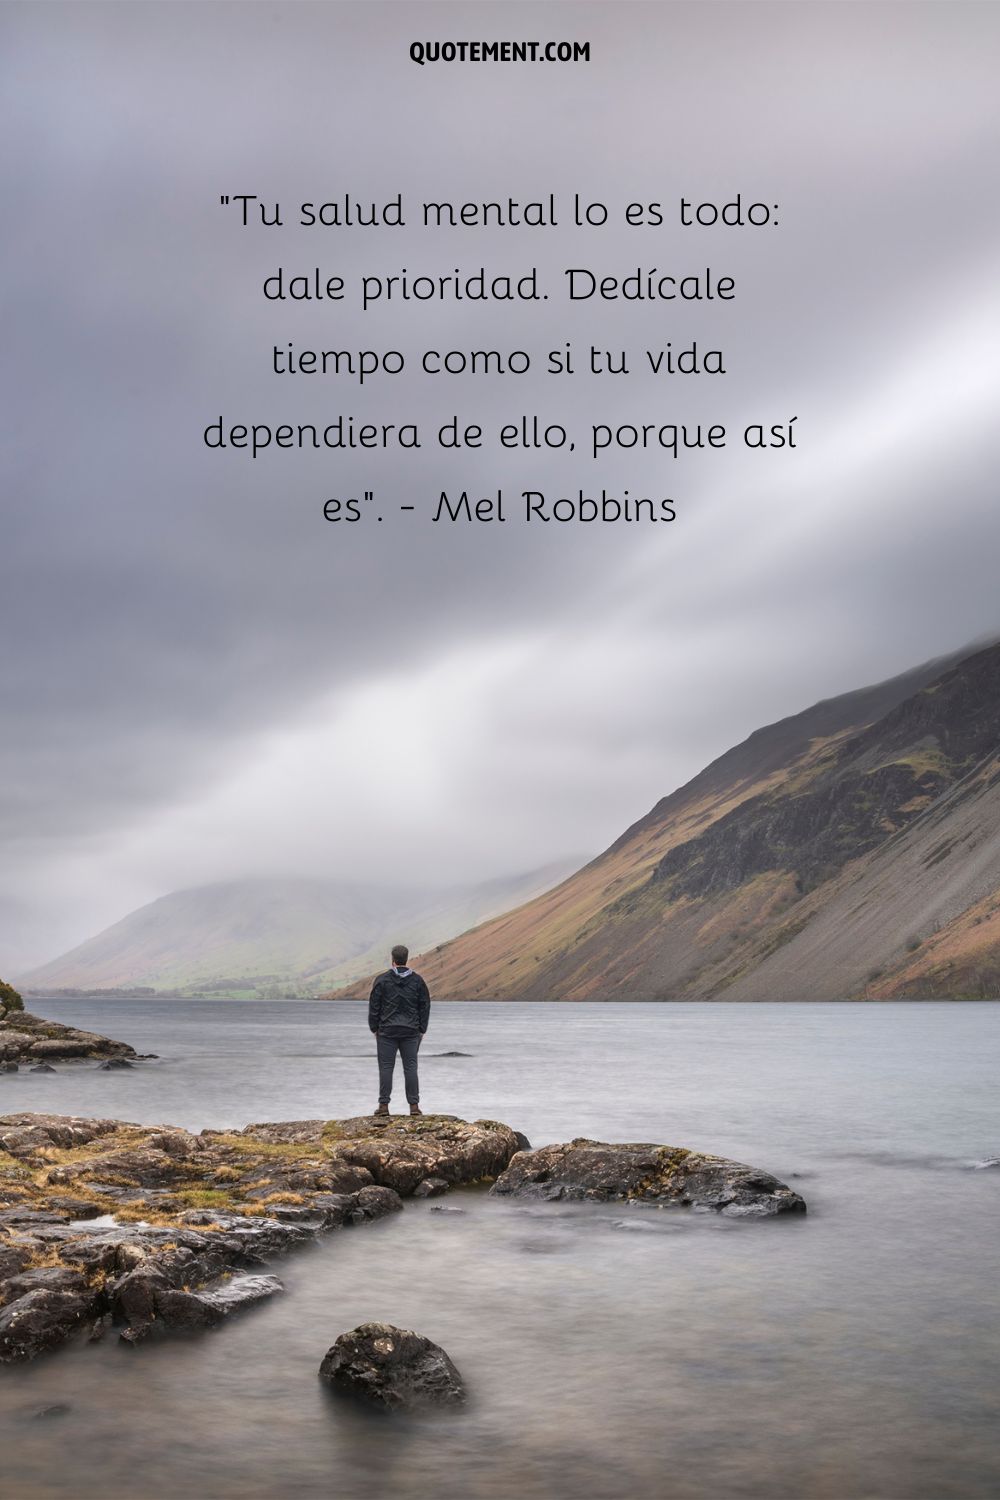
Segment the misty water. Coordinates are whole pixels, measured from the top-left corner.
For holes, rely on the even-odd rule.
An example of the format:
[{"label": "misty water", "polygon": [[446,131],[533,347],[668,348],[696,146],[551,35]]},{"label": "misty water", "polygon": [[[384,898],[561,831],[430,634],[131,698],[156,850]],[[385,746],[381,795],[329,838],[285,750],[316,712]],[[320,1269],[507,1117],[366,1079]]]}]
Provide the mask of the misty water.
[{"label": "misty water", "polygon": [[[408,1202],[404,1213],[367,1227],[338,1231],[272,1264],[286,1292],[205,1335],[127,1348],[112,1338],[0,1371],[0,1491],[6,1496],[149,1500],[342,1496],[503,1500],[516,1496],[661,1500],[944,1500],[1000,1493],[1000,1181],[996,1078],[1000,1009],[997,1005],[436,1005],[420,1059],[425,1110],[506,1120],[539,1144],[579,1136],[681,1143],[769,1168],[806,1196],[809,1216],[755,1223],[675,1210],[509,1203],[464,1190],[434,1204]],[[92,1065],[0,1076],[0,1113],[30,1109],[201,1127],[371,1111],[376,1067],[359,1005],[63,1001],[33,1002],[43,1014],[117,1036],[160,1059],[130,1073],[101,1072]],[[444,1345],[466,1378],[472,1399],[458,1415],[378,1418],[331,1395],[316,1377],[321,1357],[339,1333],[368,1318],[410,1326]],[[62,1403],[69,1411],[39,1419],[39,1409]]]}]

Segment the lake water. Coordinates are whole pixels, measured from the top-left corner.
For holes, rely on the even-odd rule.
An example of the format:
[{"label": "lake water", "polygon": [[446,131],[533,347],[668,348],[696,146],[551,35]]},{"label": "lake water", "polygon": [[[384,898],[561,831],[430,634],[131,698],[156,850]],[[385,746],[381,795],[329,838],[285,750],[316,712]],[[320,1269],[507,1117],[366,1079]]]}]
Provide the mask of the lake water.
[{"label": "lake water", "polygon": [[[464,1213],[435,1213],[425,1201],[371,1227],[334,1233],[273,1265],[287,1291],[203,1337],[127,1348],[113,1339],[0,1371],[0,1493],[12,1500],[56,1496],[84,1500],[270,1500],[335,1496],[340,1500],[549,1500],[966,1500],[1000,1493],[1000,1169],[976,1165],[1000,1156],[998,1004],[546,1006],[438,1004],[420,1059],[425,1110],[503,1119],[540,1144],[579,1136],[682,1144],[751,1162],[790,1182],[808,1201],[808,1217],[757,1223],[672,1211],[511,1204],[469,1191],[442,1200]],[[0,1112],[33,1109],[200,1127],[369,1112],[375,1101],[375,1066],[362,1008],[351,1004],[33,1001],[40,1013],[114,1035],[161,1059],[133,1073],[64,1067],[59,1074],[0,1075]],[[378,1418],[332,1397],[316,1378],[320,1359],[339,1333],[369,1318],[412,1327],[444,1345],[466,1378],[472,1400],[458,1415]],[[39,1421],[37,1409],[60,1402],[71,1410]]]}]

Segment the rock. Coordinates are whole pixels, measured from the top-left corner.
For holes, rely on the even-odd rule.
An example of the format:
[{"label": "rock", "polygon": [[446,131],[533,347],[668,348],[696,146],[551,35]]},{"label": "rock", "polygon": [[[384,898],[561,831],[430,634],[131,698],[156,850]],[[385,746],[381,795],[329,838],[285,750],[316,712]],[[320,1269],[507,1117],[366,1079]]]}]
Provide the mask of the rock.
[{"label": "rock", "polygon": [[39,1128],[17,1128],[7,1129],[4,1124],[0,1124],[0,1147],[10,1155],[19,1158],[29,1157],[37,1151],[51,1147],[53,1143],[47,1133]]},{"label": "rock", "polygon": [[0,1298],[3,1294],[3,1289],[10,1277],[14,1276],[22,1271],[31,1258],[31,1250],[23,1244],[0,1242]]},{"label": "rock", "polygon": [[403,1205],[399,1195],[392,1189],[374,1185],[363,1188],[356,1194],[349,1215],[351,1223],[360,1223],[384,1217],[390,1213],[402,1210]]},{"label": "rock", "polygon": [[438,1177],[430,1177],[422,1180],[413,1191],[414,1198],[424,1198],[441,1196],[449,1190],[449,1184],[445,1179]]},{"label": "rock", "polygon": [[721,1158],[649,1143],[608,1144],[580,1138],[571,1142],[518,1153],[491,1190],[497,1195],[554,1200],[627,1201],[654,1204],[676,1204],[713,1210],[729,1217],[766,1217],[784,1213],[804,1213],[807,1207],[799,1195],[766,1172]]},{"label": "rock", "polygon": [[465,1210],[457,1207],[451,1206],[436,1205],[432,1207],[430,1211],[434,1213],[461,1214],[465,1213]]},{"label": "rock", "polygon": [[128,1326],[121,1330],[119,1336],[120,1342],[130,1346],[135,1346],[142,1342],[153,1332],[154,1326],[151,1321],[133,1326]]},{"label": "rock", "polygon": [[245,1309],[283,1290],[283,1284],[273,1275],[240,1275],[192,1290],[170,1286],[163,1275],[154,1271],[129,1273],[113,1291],[116,1307],[130,1319],[125,1342],[137,1342],[147,1328],[196,1331],[213,1327],[234,1312]]},{"label": "rock", "polygon": [[32,1035],[12,1028],[8,1029],[0,1022],[0,1060],[15,1058],[28,1050],[34,1039]]},{"label": "rock", "polygon": [[0,1063],[0,1072],[11,1073],[15,1073],[19,1071],[19,1065],[16,1061],[10,1060],[5,1060]]},{"label": "rock", "polygon": [[157,1296],[155,1309],[156,1317],[165,1328],[194,1331],[211,1327],[220,1322],[225,1315],[222,1309],[215,1306],[203,1295],[176,1289],[167,1289]]},{"label": "rock", "polygon": [[26,1157],[39,1148],[52,1147],[68,1149],[87,1144],[102,1136],[125,1130],[137,1130],[141,1128],[130,1123],[107,1119],[86,1119],[77,1117],[26,1112],[0,1116],[0,1146],[12,1154]]},{"label": "rock", "polygon": [[151,1323],[156,1313],[157,1295],[172,1290],[166,1275],[153,1264],[141,1264],[108,1286],[108,1292],[114,1312],[135,1324]]},{"label": "rock", "polygon": [[284,1290],[283,1283],[274,1275],[245,1275],[234,1277],[198,1294],[200,1298],[223,1316],[227,1316],[233,1312],[252,1306]]},{"label": "rock", "polygon": [[121,1181],[143,1187],[155,1187],[189,1179],[190,1171],[186,1164],[162,1151],[142,1148],[96,1155],[51,1168],[46,1176],[49,1184],[64,1184],[91,1177],[96,1173],[108,1174]]},{"label": "rock", "polygon": [[64,1213],[46,1209],[39,1209],[23,1204],[14,1204],[0,1212],[0,1226],[13,1225],[21,1229],[25,1226],[65,1224],[69,1216]]},{"label": "rock", "polygon": [[420,1334],[382,1323],[369,1322],[341,1335],[323,1359],[318,1373],[337,1390],[389,1409],[428,1404],[461,1404],[466,1395],[462,1377],[445,1351]]},{"label": "rock", "polygon": [[30,1292],[5,1306],[0,1312],[0,1362],[31,1357],[62,1342],[81,1325],[94,1308],[95,1298],[90,1294],[82,1295],[72,1292],[40,1288]]},{"label": "rock", "polygon": [[63,1291],[81,1291],[86,1289],[86,1280],[79,1271],[63,1266],[47,1266],[23,1270],[7,1280],[2,1289],[4,1299],[9,1302],[37,1289],[53,1289]]},{"label": "rock", "polygon": [[74,1220],[87,1220],[103,1216],[101,1206],[89,1200],[70,1196],[53,1196],[48,1199],[51,1208],[69,1214]]},{"label": "rock", "polygon": [[46,1020],[27,1011],[10,1011],[0,1017],[0,1060],[11,1059],[42,1061],[53,1058],[136,1058],[136,1052],[126,1044],[92,1033]]},{"label": "rock", "polygon": [[390,1187],[408,1197],[422,1180],[437,1176],[452,1184],[496,1177],[506,1166],[518,1148],[515,1133],[500,1122],[482,1120],[469,1123],[452,1116],[393,1117],[380,1129],[374,1131],[371,1116],[338,1122],[338,1134],[330,1149],[332,1157],[339,1162],[367,1169],[376,1184]]},{"label": "rock", "polygon": [[105,1313],[93,1321],[87,1333],[86,1342],[93,1343],[101,1341],[105,1336],[112,1326],[113,1320],[110,1313]]},{"label": "rock", "polygon": [[[264,1122],[247,1126],[242,1133],[259,1139],[268,1144],[320,1144],[327,1122],[321,1118],[301,1121],[277,1122]],[[224,1132],[204,1131],[203,1136],[210,1138]]]},{"label": "rock", "polygon": [[130,1061],[124,1058],[109,1058],[99,1064],[99,1070],[105,1071],[112,1070],[130,1069],[133,1065]]},{"label": "rock", "polygon": [[328,1228],[339,1226],[349,1220],[350,1213],[354,1206],[353,1195],[320,1192],[312,1195],[311,1202],[314,1211],[321,1215],[324,1226]]},{"label": "rock", "polygon": [[642,1232],[655,1233],[659,1232],[657,1226],[647,1221],[639,1220],[612,1220],[610,1223],[613,1230],[625,1232]]},{"label": "rock", "polygon": [[54,1403],[37,1409],[32,1414],[32,1420],[46,1420],[63,1416],[69,1413],[73,1409],[68,1403]]},{"label": "rock", "polygon": [[183,1159],[188,1157],[201,1147],[198,1137],[184,1130],[171,1129],[157,1131],[151,1135],[146,1143],[149,1147],[163,1152],[170,1156]]},{"label": "rock", "polygon": [[95,1055],[91,1043],[85,1039],[68,1035],[61,1038],[44,1039],[33,1042],[25,1055],[35,1059],[43,1060],[50,1057],[66,1060],[87,1058]]},{"label": "rock", "polygon": [[44,1062],[40,1062],[31,1067],[30,1071],[33,1073],[56,1073],[57,1069],[50,1064]]}]

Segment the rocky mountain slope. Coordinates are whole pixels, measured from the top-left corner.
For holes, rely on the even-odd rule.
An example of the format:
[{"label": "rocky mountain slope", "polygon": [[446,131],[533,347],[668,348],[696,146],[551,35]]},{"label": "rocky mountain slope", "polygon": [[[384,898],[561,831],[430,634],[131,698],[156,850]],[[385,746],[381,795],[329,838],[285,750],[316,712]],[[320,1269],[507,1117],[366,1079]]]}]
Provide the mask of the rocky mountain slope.
[{"label": "rocky mountain slope", "polygon": [[383,965],[390,944],[407,940],[411,947],[437,943],[549,887],[571,868],[565,864],[462,888],[412,890],[375,888],[325,880],[249,880],[176,891],[139,909],[67,953],[18,979],[23,988],[38,995],[62,989],[86,990],[143,987],[166,992],[262,996],[293,993],[309,996]]},{"label": "rocky mountain slope", "polygon": [[439,997],[554,999],[825,999],[919,995],[974,998],[1000,995],[1000,644],[929,664],[891,681],[825,702],[752,735],[650,811],[597,859],[544,896],[420,956],[418,965]]}]

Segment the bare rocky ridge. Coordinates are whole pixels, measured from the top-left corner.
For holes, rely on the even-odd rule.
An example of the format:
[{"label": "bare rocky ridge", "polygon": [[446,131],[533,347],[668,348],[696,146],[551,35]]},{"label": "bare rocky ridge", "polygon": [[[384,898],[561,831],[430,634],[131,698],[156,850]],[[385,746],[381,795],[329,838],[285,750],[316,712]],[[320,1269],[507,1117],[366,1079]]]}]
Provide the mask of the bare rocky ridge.
[{"label": "bare rocky ridge", "polygon": [[805,1210],[801,1199],[769,1175],[741,1165],[668,1147],[600,1144],[581,1140],[532,1152],[521,1134],[494,1120],[467,1122],[450,1115],[259,1123],[231,1132],[130,1124],[117,1120],[25,1113],[0,1116],[0,1361],[23,1360],[76,1336],[98,1337],[114,1325],[129,1343],[168,1329],[202,1330],[282,1289],[276,1276],[260,1271],[263,1262],[327,1230],[367,1223],[402,1209],[404,1197],[430,1197],[467,1184],[495,1182],[497,1192],[513,1196],[616,1198],[706,1206],[737,1215]]},{"label": "bare rocky ridge", "polygon": [[413,960],[437,998],[505,1000],[825,1000],[892,997],[993,998],[1000,994],[1000,645],[995,644],[826,703],[756,733],[658,804],[600,856],[550,892]]}]

